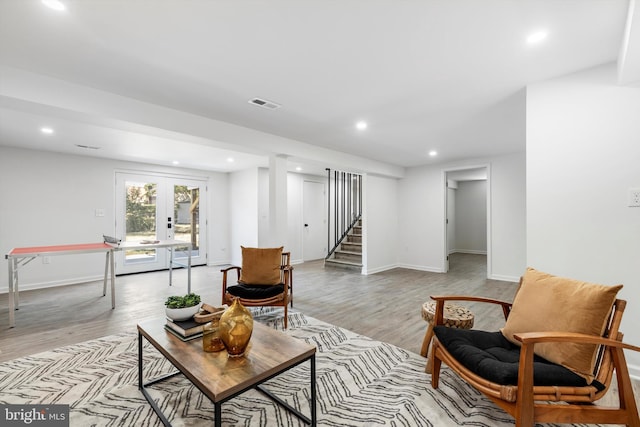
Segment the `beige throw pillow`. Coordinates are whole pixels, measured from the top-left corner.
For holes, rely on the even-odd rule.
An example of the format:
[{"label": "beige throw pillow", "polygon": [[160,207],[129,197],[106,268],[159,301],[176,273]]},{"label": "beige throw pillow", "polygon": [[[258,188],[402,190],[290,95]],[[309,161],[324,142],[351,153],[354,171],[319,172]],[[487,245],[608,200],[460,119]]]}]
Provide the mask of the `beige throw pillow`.
[{"label": "beige throw pillow", "polygon": [[259,285],[273,285],[281,283],[280,276],[280,268],[281,264],[283,247],[273,248],[247,248],[241,246],[242,252],[242,267],[239,281],[246,284]]},{"label": "beige throw pillow", "polygon": [[[573,332],[601,336],[605,330],[616,296],[622,285],[607,286],[559,277],[528,268],[513,302],[512,310],[502,331],[503,335],[514,344],[519,345],[513,334],[525,332]],[[590,383],[593,379],[593,373],[598,346],[570,343],[544,343],[535,345],[535,353],[548,360],[566,367],[585,378]]]}]

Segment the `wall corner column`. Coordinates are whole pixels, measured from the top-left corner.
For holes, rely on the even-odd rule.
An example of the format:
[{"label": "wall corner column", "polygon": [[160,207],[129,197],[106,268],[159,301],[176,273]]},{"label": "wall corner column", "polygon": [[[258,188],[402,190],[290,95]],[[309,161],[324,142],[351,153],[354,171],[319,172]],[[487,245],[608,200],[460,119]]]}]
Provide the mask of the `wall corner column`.
[{"label": "wall corner column", "polygon": [[287,246],[287,226],[288,222],[287,185],[287,155],[271,155],[269,159],[269,221],[268,246],[272,247],[285,246],[285,251]]}]

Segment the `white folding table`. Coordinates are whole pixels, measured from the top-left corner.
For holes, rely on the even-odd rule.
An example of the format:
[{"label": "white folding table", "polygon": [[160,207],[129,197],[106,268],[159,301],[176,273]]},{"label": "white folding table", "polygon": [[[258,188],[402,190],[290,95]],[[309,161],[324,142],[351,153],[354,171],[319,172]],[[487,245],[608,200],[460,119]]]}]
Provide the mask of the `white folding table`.
[{"label": "white folding table", "polygon": [[[144,248],[166,248],[170,251],[169,274],[169,285],[172,286],[172,272],[174,264],[186,267],[188,272],[187,290],[191,293],[191,253],[192,247],[191,242],[176,240],[160,240],[149,243],[135,242],[123,242],[118,244],[104,243],[88,243],[30,247],[14,248],[4,257],[8,260],[9,288],[9,327],[15,327],[15,312],[19,307],[19,284],[18,275],[19,269],[38,257],[94,253],[104,252],[106,255],[103,285],[103,296],[106,296],[107,282],[110,274],[112,308],[115,308],[115,271],[114,251]],[[187,247],[187,264],[183,265],[174,261],[174,251],[175,247]]]}]

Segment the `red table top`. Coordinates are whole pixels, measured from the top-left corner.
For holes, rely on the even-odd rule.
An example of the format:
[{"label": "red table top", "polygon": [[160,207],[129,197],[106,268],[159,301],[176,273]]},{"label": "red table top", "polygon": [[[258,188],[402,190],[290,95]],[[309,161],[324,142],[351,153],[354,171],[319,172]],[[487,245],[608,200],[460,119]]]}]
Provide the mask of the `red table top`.
[{"label": "red table top", "polygon": [[50,254],[76,252],[82,253],[83,252],[92,252],[107,251],[114,248],[110,245],[102,242],[100,243],[94,243],[72,244],[62,245],[42,246],[15,248],[8,253],[9,256],[22,256],[27,255]]}]

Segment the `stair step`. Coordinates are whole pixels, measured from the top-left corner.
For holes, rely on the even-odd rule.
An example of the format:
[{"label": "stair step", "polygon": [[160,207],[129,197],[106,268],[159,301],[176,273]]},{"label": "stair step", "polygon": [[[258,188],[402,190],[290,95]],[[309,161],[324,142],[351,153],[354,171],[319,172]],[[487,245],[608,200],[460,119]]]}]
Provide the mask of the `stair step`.
[{"label": "stair step", "polygon": [[356,252],[340,250],[338,250],[334,252],[334,259],[339,260],[345,261],[358,262],[360,265],[362,261],[362,256],[361,252]]},{"label": "stair step", "polygon": [[361,256],[363,252],[359,251],[352,251],[341,249],[342,250],[337,250],[333,253],[338,253],[348,255],[352,255]]},{"label": "stair step", "polygon": [[354,242],[342,242],[340,251],[357,253],[361,254],[362,252],[362,243]]},{"label": "stair step", "polygon": [[345,243],[357,243],[362,244],[362,236],[360,235],[348,235],[347,238],[347,242]]},{"label": "stair step", "polygon": [[328,266],[347,269],[357,271],[361,271],[362,267],[362,264],[342,260],[334,259],[327,259],[329,260],[325,260],[325,267]]}]

